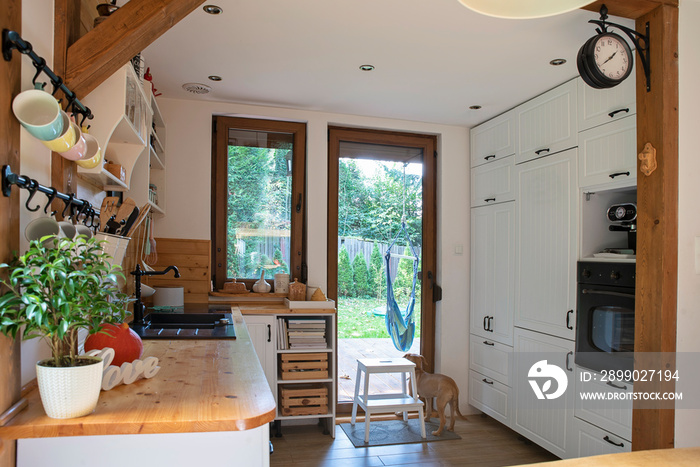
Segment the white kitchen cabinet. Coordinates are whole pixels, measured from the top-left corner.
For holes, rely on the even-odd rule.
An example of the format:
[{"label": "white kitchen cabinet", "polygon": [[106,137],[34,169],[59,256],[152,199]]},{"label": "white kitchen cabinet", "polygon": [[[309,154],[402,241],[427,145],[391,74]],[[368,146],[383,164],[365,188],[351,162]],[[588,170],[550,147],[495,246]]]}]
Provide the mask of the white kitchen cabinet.
[{"label": "white kitchen cabinet", "polygon": [[[537,332],[516,328],[514,334],[514,379],[513,390],[515,406],[511,428],[561,458],[575,457],[575,439],[573,435],[574,409],[573,373],[574,369],[574,342]],[[531,377],[530,372],[534,364],[543,360],[548,365],[553,365],[559,368],[560,375],[565,375],[567,388],[561,396],[551,399],[547,398],[538,400],[529,381],[534,381],[540,388],[544,394],[554,395],[560,386],[553,378]],[[546,381],[553,381],[548,389]]]},{"label": "white kitchen cabinet", "polygon": [[634,185],[637,175],[637,151],[636,116],[630,116],[602,125],[584,131],[579,134],[579,152],[580,156],[579,169],[579,185],[584,188],[623,180]]},{"label": "white kitchen cabinet", "polygon": [[505,345],[473,334],[470,337],[470,369],[510,387],[511,385],[511,377],[513,350],[512,346]]},{"label": "white kitchen cabinet", "polygon": [[[580,398],[576,398],[575,409],[575,416],[612,434],[629,442],[632,438],[632,425],[633,403],[631,396],[633,392],[633,383],[618,381],[604,382],[601,374],[594,371],[577,367],[576,385],[576,394],[583,393],[611,394],[617,399],[609,400],[584,400]],[[591,378],[588,382],[583,380]]]},{"label": "white kitchen cabinet", "polygon": [[577,146],[577,99],[576,80],[571,80],[515,108],[518,128],[518,141],[515,163],[519,164],[537,158],[550,155]]},{"label": "white kitchen cabinet", "polygon": [[498,203],[514,200],[515,194],[514,156],[509,156],[499,160],[482,165],[471,170],[471,207]]},{"label": "white kitchen cabinet", "polygon": [[509,111],[496,117],[473,128],[470,132],[470,141],[471,167],[475,167],[485,163],[495,161],[508,156],[515,154],[516,149],[517,122],[514,111]]},{"label": "white kitchen cabinet", "polygon": [[510,427],[512,414],[511,399],[511,388],[493,379],[472,370],[469,375],[469,404],[497,420],[505,425]]},{"label": "white kitchen cabinet", "polygon": [[[576,293],[577,225],[578,216],[577,149],[572,149],[556,155],[542,158],[516,166],[518,193],[516,197],[516,233],[515,326],[542,332],[574,340]],[[472,276],[478,273],[472,269]]]},{"label": "white kitchen cabinet", "polygon": [[276,401],[278,396],[276,386],[277,373],[276,364],[276,324],[275,316],[271,315],[251,315],[245,314],[244,318],[246,326],[255,350]]},{"label": "white kitchen cabinet", "polygon": [[571,457],[583,457],[630,452],[632,447],[630,442],[604,430],[577,418],[574,421],[574,430],[573,435],[576,439],[575,448],[577,449]]},{"label": "white kitchen cabinet", "polygon": [[578,98],[577,102],[578,118],[578,132],[583,131],[597,126],[628,117],[636,114],[636,79],[627,79],[617,86],[607,89],[595,89],[586,84],[581,78],[577,78],[577,84]]},{"label": "white kitchen cabinet", "polygon": [[479,336],[505,344],[512,345],[513,316],[515,297],[514,293],[515,273],[515,203],[510,202],[486,206],[471,208],[471,299],[470,310],[471,332]]}]

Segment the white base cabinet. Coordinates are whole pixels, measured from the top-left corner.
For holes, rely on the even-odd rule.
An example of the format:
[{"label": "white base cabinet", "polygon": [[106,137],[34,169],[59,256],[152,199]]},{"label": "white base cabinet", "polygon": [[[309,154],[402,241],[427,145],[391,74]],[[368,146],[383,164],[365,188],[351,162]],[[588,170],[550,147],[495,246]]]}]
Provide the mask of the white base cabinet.
[{"label": "white base cabinet", "polygon": [[278,397],[276,386],[276,375],[277,375],[275,347],[276,338],[275,325],[275,317],[270,315],[244,315],[244,319],[254,348],[276,401]]},{"label": "white base cabinet", "polygon": [[512,407],[511,406],[511,388],[493,379],[472,370],[469,376],[469,404],[507,426],[511,426]]},{"label": "white base cabinet", "polygon": [[627,452],[631,452],[631,444],[630,442],[604,430],[577,418],[574,418],[574,436],[576,440],[575,446],[578,447],[576,451],[571,457],[584,457]]}]

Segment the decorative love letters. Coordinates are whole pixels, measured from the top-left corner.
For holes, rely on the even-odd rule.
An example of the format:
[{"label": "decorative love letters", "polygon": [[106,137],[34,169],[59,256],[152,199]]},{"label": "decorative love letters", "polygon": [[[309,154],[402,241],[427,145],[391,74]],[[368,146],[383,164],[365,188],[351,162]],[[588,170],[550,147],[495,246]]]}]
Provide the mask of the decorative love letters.
[{"label": "decorative love letters", "polygon": [[124,363],[119,367],[110,365],[114,358],[115,352],[112,348],[107,347],[100,350],[91,350],[85,355],[101,357],[104,362],[102,389],[106,391],[110,390],[120,384],[130,384],[141,378],[151,378],[157,374],[161,367],[158,366],[159,360],[155,357],[148,357],[143,360],[138,359],[131,362]]}]

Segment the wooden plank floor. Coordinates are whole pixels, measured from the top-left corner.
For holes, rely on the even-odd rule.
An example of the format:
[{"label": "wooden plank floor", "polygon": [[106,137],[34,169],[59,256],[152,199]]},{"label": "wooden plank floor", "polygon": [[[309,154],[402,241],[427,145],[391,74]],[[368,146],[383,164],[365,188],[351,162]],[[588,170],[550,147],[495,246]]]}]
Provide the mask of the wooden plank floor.
[{"label": "wooden plank floor", "polygon": [[[354,396],[355,382],[357,370],[357,360],[363,358],[389,358],[401,357],[406,353],[420,353],[420,339],[416,338],[408,352],[398,351],[389,338],[360,338],[356,339],[338,339],[338,402],[352,402]],[[401,388],[399,374],[384,375],[376,374],[370,378],[372,394],[401,393]]]},{"label": "wooden plank floor", "polygon": [[463,439],[412,444],[381,446],[356,449],[340,427],[336,427],[336,438],[332,439],[329,435],[323,435],[321,427],[316,425],[284,426],[282,438],[272,437],[274,451],[270,458],[270,467],[324,467],[389,466],[400,465],[406,467],[471,466],[483,466],[490,467],[516,465],[557,460],[555,456],[534,444],[525,444],[516,433],[490,418],[482,415],[470,415],[467,421],[457,419],[454,430]]}]

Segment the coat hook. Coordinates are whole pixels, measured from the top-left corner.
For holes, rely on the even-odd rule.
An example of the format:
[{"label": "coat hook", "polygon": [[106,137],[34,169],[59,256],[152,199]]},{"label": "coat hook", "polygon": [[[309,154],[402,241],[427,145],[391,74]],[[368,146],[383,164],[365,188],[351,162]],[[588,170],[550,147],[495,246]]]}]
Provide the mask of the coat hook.
[{"label": "coat hook", "polygon": [[[57,189],[52,187],[51,190],[52,190],[50,194],[47,194],[48,200],[44,208],[44,213],[48,213],[48,209],[51,204],[56,197],[58,193]],[[53,210],[50,215],[53,216],[55,215],[57,211]]]},{"label": "coat hook", "polygon": [[34,179],[30,179],[27,187],[26,188],[29,192],[28,198],[25,204],[26,209],[32,212],[36,211],[41,207],[38,205],[34,208],[29,208],[29,204],[31,200],[36,193],[39,187],[38,181]]}]

